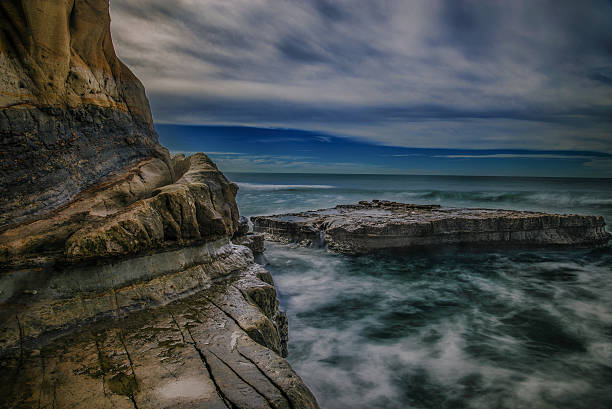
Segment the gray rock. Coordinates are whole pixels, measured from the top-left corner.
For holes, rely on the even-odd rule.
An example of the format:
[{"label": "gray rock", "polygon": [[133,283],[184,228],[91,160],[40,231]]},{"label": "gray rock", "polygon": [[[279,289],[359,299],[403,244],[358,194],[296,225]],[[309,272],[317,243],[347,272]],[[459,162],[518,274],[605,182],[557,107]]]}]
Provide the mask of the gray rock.
[{"label": "gray rock", "polygon": [[247,247],[251,249],[251,250],[255,256],[262,255],[265,250],[265,236],[262,234],[247,234],[249,235],[236,237],[233,240],[234,243],[242,245]]},{"label": "gray rock", "polygon": [[0,143],[0,189],[3,193],[0,197],[0,231],[15,224],[32,219],[67,202],[83,190],[109,175],[145,158],[157,157],[167,161],[167,153],[157,142],[157,135],[149,124],[122,111],[90,105],[85,105],[74,109],[54,108],[10,109],[0,109]]},{"label": "gray rock", "polygon": [[599,216],[564,215],[535,212],[483,209],[442,208],[438,206],[416,205],[376,200],[372,202],[361,202],[356,205],[340,205],[330,209],[280,215],[251,217],[255,231],[264,233],[269,241],[292,242],[310,246],[325,246],[334,251],[350,254],[355,254],[385,251],[404,251],[412,248],[437,247],[444,245],[505,247],[510,246],[552,246],[593,247],[606,245],[612,236],[605,231],[605,221]]},{"label": "gray rock", "polygon": [[249,232],[250,228],[249,224],[249,220],[248,218],[244,216],[240,216],[238,223],[238,227],[236,233],[237,236],[246,236]]}]

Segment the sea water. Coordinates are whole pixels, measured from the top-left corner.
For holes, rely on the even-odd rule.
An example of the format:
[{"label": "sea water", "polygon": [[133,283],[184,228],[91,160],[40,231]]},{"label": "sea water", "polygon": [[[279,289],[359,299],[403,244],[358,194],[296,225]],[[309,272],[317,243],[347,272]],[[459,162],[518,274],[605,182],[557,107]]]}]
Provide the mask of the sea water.
[{"label": "sea water", "polygon": [[[282,303],[289,317],[289,361],[316,396],[322,408],[612,408],[612,248],[577,250],[534,250],[482,251],[432,250],[399,258],[384,256],[343,256],[316,249],[266,243],[266,254]],[[361,200],[384,199],[413,203],[482,208],[498,208],[603,215],[612,226],[612,180],[485,177],[269,174],[227,174],[239,186],[238,203],[243,216],[318,209]]]}]

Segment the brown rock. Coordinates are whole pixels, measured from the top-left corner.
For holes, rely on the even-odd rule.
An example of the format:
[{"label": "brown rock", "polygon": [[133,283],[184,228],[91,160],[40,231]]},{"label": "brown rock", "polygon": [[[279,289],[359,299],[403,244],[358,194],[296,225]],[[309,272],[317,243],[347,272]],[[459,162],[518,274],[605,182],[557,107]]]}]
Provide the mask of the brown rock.
[{"label": "brown rock", "polygon": [[[252,264],[237,275],[210,281],[206,289],[160,308],[126,315],[121,300],[113,311],[115,319],[92,325],[85,330],[67,335],[36,349],[16,349],[13,354],[0,355],[0,408],[20,407],[135,408],[195,408],[318,408],[315,399],[283,358],[282,320],[274,320],[278,304],[274,287],[258,278],[263,268]],[[28,328],[13,318],[12,326]]]},{"label": "brown rock", "polygon": [[150,125],[152,121],[148,102],[142,84],[116,56],[111,38],[108,0],[61,0],[57,1],[39,0],[5,0],[0,3],[0,22],[3,28],[0,32],[0,64],[3,74],[0,84],[0,107],[6,107],[24,105],[37,106],[76,107],[83,104],[91,104],[106,108],[110,107],[129,112]]},{"label": "brown rock", "polygon": [[229,182],[205,154],[171,157],[158,143],[143,85],[116,57],[110,35],[108,0],[3,0],[0,4],[0,191],[0,408],[228,408],[317,408],[317,402],[287,362],[287,318],[280,310],[271,275],[255,262],[249,248],[229,242],[238,229],[237,186]]},{"label": "brown rock", "polygon": [[179,179],[173,184],[165,164],[157,159],[148,160],[102,183],[44,219],[5,231],[0,238],[4,258],[0,300],[0,407],[38,407],[38,403],[59,407],[160,407],[317,408],[316,400],[285,360],[288,338],[287,317],[281,312],[271,274],[254,262],[253,253],[246,247],[230,243],[239,223],[235,197],[237,188],[226,179],[203,153],[187,157],[174,157],[172,162]]},{"label": "brown rock", "polygon": [[0,2],[0,112],[0,191],[0,231],[12,225],[34,219],[43,213],[66,203],[81,191],[114,172],[145,158],[158,157],[169,163],[168,153],[159,145],[153,126],[148,102],[142,84],[116,56],[111,39],[108,0],[7,0]]}]

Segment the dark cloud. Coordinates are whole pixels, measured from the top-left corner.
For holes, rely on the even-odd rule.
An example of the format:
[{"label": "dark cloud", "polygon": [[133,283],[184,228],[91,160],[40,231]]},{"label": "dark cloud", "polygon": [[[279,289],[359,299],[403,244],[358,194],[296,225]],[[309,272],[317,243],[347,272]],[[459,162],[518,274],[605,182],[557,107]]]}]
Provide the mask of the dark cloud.
[{"label": "dark cloud", "polygon": [[281,39],[280,40],[277,46],[282,55],[287,58],[302,63],[317,63],[325,61],[328,59],[323,51],[319,49],[314,45],[309,43],[305,38],[292,35],[291,35]]},{"label": "dark cloud", "polygon": [[136,0],[111,4],[113,34],[119,55],[132,67],[147,86],[156,120],[168,123],[223,123],[306,128],[362,137],[382,143],[410,146],[497,147],[529,148],[537,142],[539,148],[558,147],[598,149],[612,152],[612,3],[608,0],[479,1],[473,0],[308,0],[199,0]]},{"label": "dark cloud", "polygon": [[497,37],[499,33],[500,21],[503,10],[491,3],[471,0],[446,0],[441,9],[441,26],[445,35],[438,44],[452,44],[460,49],[472,58],[481,57],[491,54],[497,45]]},{"label": "dark cloud", "polygon": [[346,13],[337,5],[332,2],[328,0],[313,0],[319,13],[324,17],[333,21],[341,20],[346,17]]},{"label": "dark cloud", "polygon": [[588,74],[589,79],[602,83],[609,86],[612,86],[612,67],[602,67],[604,68],[594,69]]}]

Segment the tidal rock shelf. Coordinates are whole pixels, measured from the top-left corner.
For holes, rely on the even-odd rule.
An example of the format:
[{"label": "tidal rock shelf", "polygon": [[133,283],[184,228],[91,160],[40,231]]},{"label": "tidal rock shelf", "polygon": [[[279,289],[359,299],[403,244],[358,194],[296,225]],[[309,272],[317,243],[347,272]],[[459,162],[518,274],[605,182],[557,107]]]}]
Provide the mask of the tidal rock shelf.
[{"label": "tidal rock shelf", "polygon": [[439,247],[444,245],[481,247],[540,246],[594,247],[606,245],[612,236],[606,232],[604,219],[599,216],[566,215],[494,209],[450,208],[433,205],[418,205],[376,200],[370,202],[363,201],[353,205],[339,205],[334,208],[278,215],[251,217],[255,232],[264,233],[267,240],[288,243],[298,243],[303,245],[324,246],[339,253],[356,254],[379,252],[395,252],[413,249]]}]

